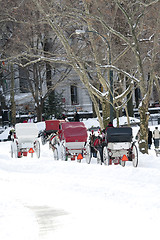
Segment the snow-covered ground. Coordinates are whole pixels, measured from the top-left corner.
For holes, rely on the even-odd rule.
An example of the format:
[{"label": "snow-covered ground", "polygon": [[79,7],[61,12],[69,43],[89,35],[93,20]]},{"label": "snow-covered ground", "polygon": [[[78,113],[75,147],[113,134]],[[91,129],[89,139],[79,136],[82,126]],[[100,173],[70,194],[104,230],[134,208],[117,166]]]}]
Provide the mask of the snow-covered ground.
[{"label": "snow-covered ground", "polygon": [[[106,166],[97,164],[95,158],[92,159],[91,164],[86,164],[85,159],[80,163],[73,161],[54,161],[53,154],[48,145],[41,145],[41,156],[38,160],[36,157],[11,158],[10,149],[10,142],[0,142],[0,239],[5,240],[39,240],[43,239],[50,240],[62,240],[66,239],[73,240],[107,239],[111,240],[115,240],[119,239],[128,240],[150,239],[159,240],[160,236],[159,230],[160,216],[160,156],[156,157],[153,144],[151,150],[149,150],[149,155],[143,155],[139,153],[139,163],[137,168],[132,167],[132,162],[128,162],[124,168],[119,165]],[[86,122],[87,127],[94,126],[99,123],[95,120]],[[133,127],[133,131],[134,135],[138,132],[138,127]],[[39,123],[39,129],[44,127]],[[154,126],[150,128],[153,130]]]}]

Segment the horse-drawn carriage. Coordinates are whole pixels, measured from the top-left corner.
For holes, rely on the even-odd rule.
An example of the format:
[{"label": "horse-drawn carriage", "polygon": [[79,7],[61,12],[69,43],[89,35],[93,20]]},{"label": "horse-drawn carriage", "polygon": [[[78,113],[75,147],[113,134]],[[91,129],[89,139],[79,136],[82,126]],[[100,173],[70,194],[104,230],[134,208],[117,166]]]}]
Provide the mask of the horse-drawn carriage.
[{"label": "horse-drawn carriage", "polygon": [[15,131],[13,134],[11,144],[11,156],[12,158],[15,154],[16,159],[17,157],[19,158],[23,156],[27,156],[30,153],[32,157],[34,153],[36,154],[39,159],[40,155],[40,144],[38,138],[39,131],[35,123],[19,123],[15,125]]},{"label": "horse-drawn carriage", "polygon": [[76,160],[80,162],[82,158],[88,158],[90,153],[89,148],[87,148],[87,136],[88,138],[87,130],[83,122],[65,122],[63,123],[62,123],[58,132],[59,142],[59,146],[57,143],[55,147],[55,151],[54,155],[55,159],[68,160],[69,156],[72,160],[78,159]]},{"label": "horse-drawn carriage", "polygon": [[49,142],[50,137],[52,137],[51,135],[56,133],[59,129],[60,122],[61,123],[66,121],[64,120],[46,120],[45,123],[45,130],[41,132],[41,139],[43,146],[48,140]]},{"label": "horse-drawn carriage", "polygon": [[[104,139],[100,141],[100,143],[97,148],[95,145],[95,149],[97,149],[97,163],[108,165],[111,165],[112,163],[121,165],[124,167],[126,162],[128,161],[132,161],[134,167],[137,167],[138,163],[138,153],[137,148],[135,142],[132,141],[133,136],[132,135],[132,128],[128,127],[124,127],[118,128],[108,128],[105,135]],[[89,164],[91,159],[91,157],[88,162]]]}]

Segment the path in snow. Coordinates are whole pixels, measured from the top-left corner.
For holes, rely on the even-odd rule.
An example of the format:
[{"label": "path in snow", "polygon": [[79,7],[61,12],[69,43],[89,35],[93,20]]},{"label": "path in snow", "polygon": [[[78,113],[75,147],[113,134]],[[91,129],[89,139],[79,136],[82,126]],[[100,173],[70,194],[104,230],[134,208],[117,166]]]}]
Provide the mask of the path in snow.
[{"label": "path in snow", "polygon": [[54,209],[53,207],[47,206],[29,206],[28,208],[33,211],[34,214],[37,222],[38,223],[39,231],[39,239],[48,239],[48,235],[51,235],[52,237],[53,232],[58,228],[62,227],[63,225],[63,223],[58,221],[58,218],[64,216],[68,215],[68,213],[63,210],[59,209]]}]

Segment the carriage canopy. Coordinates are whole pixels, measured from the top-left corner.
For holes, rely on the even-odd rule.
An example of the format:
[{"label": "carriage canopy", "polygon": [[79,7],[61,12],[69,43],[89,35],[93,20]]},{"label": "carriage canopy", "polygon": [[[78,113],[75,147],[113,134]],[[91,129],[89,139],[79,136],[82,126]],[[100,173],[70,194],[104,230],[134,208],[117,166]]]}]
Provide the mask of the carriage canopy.
[{"label": "carriage canopy", "polygon": [[87,142],[87,136],[88,138],[87,131],[87,130],[83,122],[64,122],[66,123],[62,123],[62,139],[63,139],[67,142]]},{"label": "carriage canopy", "polygon": [[130,127],[119,127],[121,128],[115,127],[117,128],[108,128],[106,134],[107,143],[108,142],[131,142],[132,140],[132,128]]}]

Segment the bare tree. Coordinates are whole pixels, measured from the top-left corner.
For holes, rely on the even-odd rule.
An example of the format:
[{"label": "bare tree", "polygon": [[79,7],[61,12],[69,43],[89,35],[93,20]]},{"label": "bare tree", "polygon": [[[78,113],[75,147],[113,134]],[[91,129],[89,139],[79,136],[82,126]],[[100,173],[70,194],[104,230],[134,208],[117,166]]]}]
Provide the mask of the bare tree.
[{"label": "bare tree", "polygon": [[11,25],[12,27],[12,32],[11,36],[7,40],[4,48],[3,49],[3,55],[2,59],[9,63],[11,62],[19,66],[19,68],[22,72],[22,80],[26,79],[25,84],[23,80],[23,87],[19,90],[26,91],[30,91],[33,98],[38,121],[42,121],[42,114],[43,104],[45,99],[67,76],[71,70],[70,66],[64,66],[63,70],[54,70],[56,63],[56,67],[58,69],[58,64],[63,66],[57,62],[59,61],[50,61],[49,59],[59,56],[59,52],[63,55],[63,51],[61,43],[57,41],[57,37],[55,34],[49,35],[48,30],[48,25],[46,25],[46,21],[41,21],[39,13],[34,7],[33,2],[29,0],[25,1],[16,0],[10,4],[10,1],[6,1],[3,5],[2,8],[4,12],[1,16],[1,22],[4,26]]},{"label": "bare tree", "polygon": [[[154,78],[155,78],[155,60],[158,54],[159,54],[158,49],[158,41],[157,43],[159,28],[159,15],[160,5],[157,3],[160,1],[153,1],[148,4],[144,5],[141,3],[137,5],[133,4],[127,7],[124,0],[124,4],[120,4],[117,0],[116,2],[119,8],[124,15],[129,26],[130,36],[130,40],[124,39],[124,35],[119,37],[123,38],[126,43],[130,46],[134,55],[135,61],[137,67],[136,71],[137,71],[136,75],[139,80],[139,86],[141,94],[141,102],[139,106],[140,120],[141,118],[140,127],[140,132],[141,138],[139,146],[142,153],[148,152],[148,121],[149,119],[148,108],[152,91]],[[150,74],[150,78],[146,82],[147,67]],[[151,21],[149,20],[153,13],[154,11],[155,18]]]},{"label": "bare tree", "polygon": [[[139,87],[141,95],[141,101],[139,105],[139,110],[141,122],[140,127],[141,133],[140,150],[144,153],[148,153],[148,119],[149,121],[148,106],[152,91],[153,81],[159,88],[159,74],[157,64],[157,60],[159,56],[159,45],[158,41],[159,27],[159,0],[143,2],[145,1],[120,1],[116,0],[112,1],[97,1],[89,0],[77,1],[65,0],[59,1],[39,0],[30,0],[33,8],[38,14],[39,18],[37,24],[48,26],[48,31],[53,33],[57,38],[64,50],[58,56],[48,55],[35,54],[28,51],[28,60],[27,65],[44,61],[50,63],[61,63],[72,66],[82,82],[86,87],[95,107],[95,110],[102,128],[104,128],[109,116],[111,116],[112,108],[108,109],[110,104],[118,116],[122,107],[126,108],[127,104],[131,97],[134,89]],[[98,108],[97,97],[103,105],[103,121]],[[117,81],[112,82],[112,73]],[[27,54],[23,52],[23,56],[27,59]],[[146,81],[148,73],[149,70],[149,76],[148,81]],[[74,34],[79,30],[80,35]],[[118,85],[121,89],[117,90]]]},{"label": "bare tree", "polygon": [[[118,8],[116,13],[114,25],[104,17],[99,6],[97,15],[93,9],[93,1],[84,1],[85,14],[82,16],[85,28],[91,32],[96,32],[101,31],[99,35],[107,36],[103,33],[110,33],[112,42],[112,62],[117,68],[117,72],[120,72],[120,67],[127,72],[130,68],[129,74],[136,77],[136,85],[140,88],[141,96],[141,101],[139,105],[139,110],[141,122],[140,127],[141,133],[140,150],[144,153],[148,152],[148,119],[149,121],[148,107],[150,100],[154,78],[159,89],[159,83],[156,76],[158,74],[155,67],[157,66],[156,62],[158,58],[159,54],[158,33],[159,35],[159,1],[149,1],[148,4],[141,2],[129,1],[117,1],[115,0],[114,3]],[[114,104],[117,110],[120,106],[114,97]],[[94,46],[92,45],[94,56],[95,58],[95,50],[97,44]],[[98,78],[104,87],[105,84],[102,79]],[[96,57],[96,65],[100,65]],[[124,102],[123,96],[119,102]],[[150,76],[147,80],[148,71]],[[97,24],[99,28],[95,30]],[[125,72],[124,76],[128,76]],[[153,18],[153,11],[155,16]],[[103,1],[103,7],[105,5]],[[119,95],[117,98],[120,99]],[[96,1],[97,5],[98,1]]]}]

